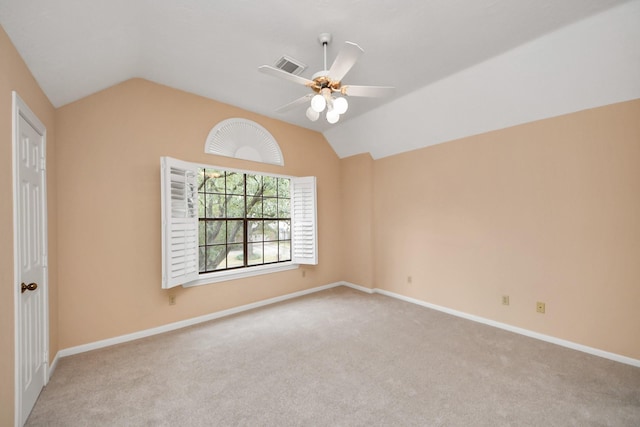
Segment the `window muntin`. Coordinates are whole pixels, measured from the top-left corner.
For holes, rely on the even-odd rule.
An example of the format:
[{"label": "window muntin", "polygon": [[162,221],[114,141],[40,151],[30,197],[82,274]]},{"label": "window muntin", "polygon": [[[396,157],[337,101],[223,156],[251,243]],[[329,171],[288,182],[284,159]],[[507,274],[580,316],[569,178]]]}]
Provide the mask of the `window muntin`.
[{"label": "window muntin", "polygon": [[289,178],[209,168],[198,168],[199,238],[199,273],[203,274],[218,271],[291,261],[291,219],[290,182]]}]

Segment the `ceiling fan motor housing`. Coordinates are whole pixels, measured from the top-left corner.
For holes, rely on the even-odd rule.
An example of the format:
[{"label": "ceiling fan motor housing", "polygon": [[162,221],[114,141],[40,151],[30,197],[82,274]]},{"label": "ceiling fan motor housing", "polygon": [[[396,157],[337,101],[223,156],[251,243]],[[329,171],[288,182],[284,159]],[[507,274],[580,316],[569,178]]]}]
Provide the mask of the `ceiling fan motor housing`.
[{"label": "ceiling fan motor housing", "polygon": [[340,91],[341,84],[339,81],[335,81],[331,79],[327,76],[329,70],[324,70],[314,74],[312,77],[314,84],[310,87],[316,92],[320,92],[322,89],[327,88],[331,89],[332,92],[336,91]]}]

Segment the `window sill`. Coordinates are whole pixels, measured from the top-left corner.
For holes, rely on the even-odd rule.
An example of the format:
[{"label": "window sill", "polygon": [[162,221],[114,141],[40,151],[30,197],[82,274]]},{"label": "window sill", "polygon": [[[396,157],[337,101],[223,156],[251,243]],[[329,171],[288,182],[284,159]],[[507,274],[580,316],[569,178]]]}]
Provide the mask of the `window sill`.
[{"label": "window sill", "polygon": [[291,262],[269,265],[250,267],[234,270],[216,272],[201,274],[197,280],[181,285],[184,287],[190,287],[203,285],[238,279],[267,274],[290,270],[299,268],[299,265]]}]

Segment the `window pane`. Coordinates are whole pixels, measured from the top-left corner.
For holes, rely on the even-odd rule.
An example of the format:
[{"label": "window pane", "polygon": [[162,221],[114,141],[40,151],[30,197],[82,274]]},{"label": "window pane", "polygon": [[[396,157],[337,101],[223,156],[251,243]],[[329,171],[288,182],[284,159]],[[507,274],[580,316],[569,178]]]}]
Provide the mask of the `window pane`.
[{"label": "window pane", "polygon": [[205,194],[206,203],[205,218],[225,218],[225,200],[223,195]]},{"label": "window pane", "polygon": [[225,257],[226,253],[225,249],[226,249],[225,245],[218,245],[214,246],[206,246],[206,267],[207,271],[211,271],[221,269],[225,269],[226,267]]},{"label": "window pane", "polygon": [[227,218],[243,218],[245,214],[244,196],[228,196],[227,201]]},{"label": "window pane", "polygon": [[287,261],[291,260],[291,256],[290,241],[280,241],[279,244],[279,261]]},{"label": "window pane", "polygon": [[200,247],[199,248],[199,272],[203,272],[206,271],[206,249],[204,246]]},{"label": "window pane", "polygon": [[226,243],[226,221],[222,220],[218,220],[214,221],[206,221],[206,245],[218,244],[222,244]]},{"label": "window pane", "polygon": [[285,198],[290,198],[290,179],[286,178],[278,178],[278,197]]},{"label": "window pane", "polygon": [[204,193],[198,193],[198,217],[200,218],[204,218],[205,216],[205,202],[206,198]]},{"label": "window pane", "polygon": [[227,221],[227,243],[242,243],[244,239],[244,235],[243,222],[242,220],[235,220],[231,221]]},{"label": "window pane", "polygon": [[277,178],[268,176],[263,176],[263,180],[264,188],[263,196],[276,196],[277,194]]},{"label": "window pane", "polygon": [[248,196],[248,200],[247,205],[248,212],[247,216],[251,218],[262,218],[262,207],[263,209],[262,199],[258,196]]},{"label": "window pane", "polygon": [[278,221],[279,240],[290,240],[291,238],[291,225],[290,220],[280,220],[282,221]]},{"label": "window pane", "polygon": [[205,170],[203,168],[199,168],[198,170],[197,177],[197,187],[199,192],[203,192],[204,190],[204,174]]},{"label": "window pane", "polygon": [[257,242],[263,240],[263,221],[248,221],[248,234],[249,232],[248,240],[252,242]]},{"label": "window pane", "polygon": [[278,262],[278,242],[265,242],[264,245],[264,263]]},{"label": "window pane", "polygon": [[228,172],[226,178],[226,194],[239,194],[244,195],[244,174],[235,172]]},{"label": "window pane", "polygon": [[199,231],[198,229],[199,235],[199,246],[204,246],[205,244],[205,221],[200,220],[199,223]]},{"label": "window pane", "polygon": [[258,175],[254,175],[248,174],[246,177],[246,187],[247,195],[252,195],[261,194],[262,176]]},{"label": "window pane", "polygon": [[228,245],[227,258],[227,262],[228,268],[245,266],[244,265],[243,248],[243,244],[234,244]]},{"label": "window pane", "polygon": [[204,173],[205,187],[204,185],[205,190],[204,191],[208,193],[224,193],[225,185],[224,175],[224,171],[217,170],[211,169],[206,169]]},{"label": "window pane", "polygon": [[267,241],[271,241],[278,240],[278,223],[277,219],[272,221],[264,221],[264,240]]},{"label": "window pane", "polygon": [[263,216],[266,218],[275,218],[277,215],[277,199],[275,198],[265,198],[263,201]]},{"label": "window pane", "polygon": [[263,242],[253,243],[248,244],[249,257],[248,261],[248,265],[256,265],[263,264]]},{"label": "window pane", "polygon": [[290,216],[290,200],[288,199],[279,198],[277,199],[278,207],[278,218],[289,218]]}]

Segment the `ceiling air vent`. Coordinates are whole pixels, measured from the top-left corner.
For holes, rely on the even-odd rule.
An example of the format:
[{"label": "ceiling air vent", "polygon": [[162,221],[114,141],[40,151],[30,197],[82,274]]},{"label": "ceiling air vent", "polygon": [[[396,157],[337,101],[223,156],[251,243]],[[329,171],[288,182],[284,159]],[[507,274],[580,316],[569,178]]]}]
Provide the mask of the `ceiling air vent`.
[{"label": "ceiling air vent", "polygon": [[301,62],[285,55],[283,56],[276,62],[275,67],[284,71],[295,75],[299,75],[303,70],[307,68],[307,66]]}]

